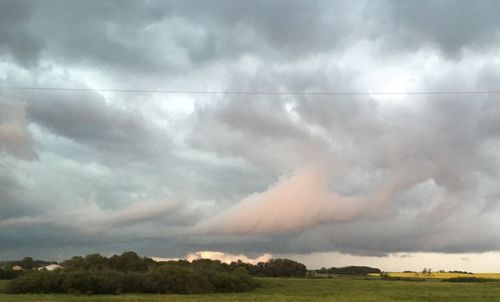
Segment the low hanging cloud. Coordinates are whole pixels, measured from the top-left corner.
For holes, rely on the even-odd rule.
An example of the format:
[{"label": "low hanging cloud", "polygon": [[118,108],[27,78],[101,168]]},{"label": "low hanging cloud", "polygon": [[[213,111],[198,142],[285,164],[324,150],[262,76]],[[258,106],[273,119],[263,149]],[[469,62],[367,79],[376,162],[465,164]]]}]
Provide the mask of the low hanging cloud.
[{"label": "low hanging cloud", "polygon": [[216,251],[196,251],[198,252],[187,253],[184,257],[180,258],[172,258],[152,257],[152,259],[158,262],[169,261],[176,261],[182,259],[184,259],[191,262],[195,260],[205,259],[216,260],[229,264],[232,262],[236,262],[240,260],[246,263],[256,264],[260,262],[266,262],[273,258],[272,254],[266,253],[254,258],[252,258],[242,254],[233,254],[224,252]]},{"label": "low hanging cloud", "polygon": [[267,253],[259,256],[255,258],[251,258],[246,256],[242,254],[234,254],[222,252],[214,251],[199,251],[186,255],[185,260],[191,261],[201,259],[205,259],[218,260],[224,263],[236,262],[240,260],[247,263],[256,264],[260,262],[266,262],[271,259],[272,259],[272,255]]}]

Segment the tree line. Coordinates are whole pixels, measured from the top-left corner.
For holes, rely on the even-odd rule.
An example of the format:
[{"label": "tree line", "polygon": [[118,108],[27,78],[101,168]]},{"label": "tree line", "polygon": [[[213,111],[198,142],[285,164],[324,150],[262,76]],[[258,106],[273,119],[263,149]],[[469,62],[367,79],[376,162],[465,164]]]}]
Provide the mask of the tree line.
[{"label": "tree line", "polygon": [[237,271],[238,269],[243,270],[252,276],[267,277],[306,277],[307,269],[304,264],[288,259],[272,259],[266,262],[260,262],[256,264],[247,263],[240,260],[227,264],[218,260],[202,259],[193,260],[192,262],[185,260],[174,260],[162,262],[156,262],[150,258],[146,257],[140,257],[134,252],[126,252],[121,255],[115,255],[109,258],[97,254],[93,254],[82,257],[74,257],[61,263],[65,270],[81,270],[94,272],[99,271],[147,271],[159,266],[168,265],[172,265],[184,267],[190,267],[196,271],[203,271],[210,270],[230,272]]},{"label": "tree line", "polygon": [[348,275],[366,275],[374,273],[379,274],[383,273],[380,269],[366,266],[347,266],[345,267],[340,267],[322,268],[318,270],[316,270],[316,273],[323,274]]},{"label": "tree line", "polygon": [[305,277],[307,270],[305,265],[288,259],[274,259],[254,265],[240,261],[227,264],[217,260],[202,259],[191,261],[181,260],[161,262],[157,262],[147,257],[141,257],[134,252],[126,252],[120,255],[115,255],[109,258],[98,254],[93,254],[82,257],[77,256],[62,262],[62,269],[54,271],[25,270],[16,278],[8,283],[7,289],[8,293],[59,293],[104,294],[135,293],[179,293],[183,294],[194,293],[233,292],[249,291],[257,287],[260,283],[252,277],[256,276],[269,277]]},{"label": "tree line", "polygon": [[7,292],[12,294],[29,293],[58,293],[81,294],[106,294],[139,293],[183,294],[225,292],[239,292],[250,291],[258,286],[258,282],[245,272],[236,272],[232,273],[212,271],[197,272],[188,268],[177,266],[165,265],[146,272],[126,272],[112,271],[102,272],[80,271],[35,271],[27,273],[7,283]]}]

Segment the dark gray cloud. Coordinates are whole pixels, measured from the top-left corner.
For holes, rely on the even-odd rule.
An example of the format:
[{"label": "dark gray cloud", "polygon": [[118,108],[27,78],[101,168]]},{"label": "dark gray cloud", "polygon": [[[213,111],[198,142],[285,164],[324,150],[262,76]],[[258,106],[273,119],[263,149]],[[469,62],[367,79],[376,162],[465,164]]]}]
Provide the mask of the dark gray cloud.
[{"label": "dark gray cloud", "polygon": [[336,1],[332,3],[324,1],[258,1],[254,2],[217,0],[209,3],[202,1],[105,1],[53,1],[44,4],[34,1],[3,1],[2,32],[4,49],[25,66],[47,59],[73,66],[92,66],[101,72],[127,73],[132,72],[146,76],[161,73],[168,76],[189,72],[195,66],[234,59],[248,54],[256,55],[278,61],[313,56],[319,53],[338,53],[363,40],[382,42],[384,50],[394,56],[392,49],[410,51],[423,46],[435,47],[446,55],[455,57],[465,49],[479,49],[491,47],[500,26],[496,16],[500,7],[495,1],[480,1],[471,8],[467,1],[429,1],[424,4],[398,1],[363,1],[356,3],[348,1]]},{"label": "dark gray cloud", "polygon": [[151,156],[160,153],[167,153],[170,146],[169,134],[166,129],[162,129],[151,122],[139,111],[132,111],[115,108],[106,104],[103,98],[93,94],[84,94],[82,95],[58,95],[46,98],[36,98],[30,102],[26,110],[29,120],[57,134],[80,143],[87,144],[96,148],[101,151],[108,152],[114,155],[120,154],[132,156],[136,155]]},{"label": "dark gray cloud", "polygon": [[21,1],[7,0],[0,3],[0,54],[6,54],[24,66],[29,66],[37,63],[40,58],[40,53],[44,45],[42,38],[30,31],[29,25],[34,12],[34,5],[33,1]]},{"label": "dark gray cloud", "polygon": [[418,47],[423,43],[437,46],[445,54],[454,57],[458,56],[466,49],[474,49],[494,46],[499,34],[500,22],[496,16],[500,13],[500,5],[497,1],[489,0],[476,1],[472,6],[470,2],[463,0],[456,1],[424,1],[419,3],[407,1],[390,1],[388,8],[394,21],[394,25],[399,33],[399,39],[406,45],[414,45]]},{"label": "dark gray cloud", "polygon": [[[164,15],[162,7],[156,3],[129,1],[111,1],[107,2],[95,1],[78,1],[74,2],[60,1],[54,1],[49,3],[36,3],[37,13],[32,20],[35,25],[33,30],[46,41],[46,51],[51,58],[73,66],[78,65],[91,65],[104,71],[115,70],[119,72],[130,72],[149,73],[160,68],[164,71],[175,66],[176,62],[157,52],[162,48],[157,43],[157,37],[147,28],[161,21]],[[144,39],[143,43],[132,43],[130,42]],[[61,31],[61,25],[65,30]]]},{"label": "dark gray cloud", "polygon": [[11,171],[12,167],[2,165],[0,168],[0,204],[1,208],[0,217],[0,221],[7,218],[24,217],[22,216],[37,214],[40,209],[27,202],[26,198],[28,194],[26,193],[27,187],[25,186],[19,181],[17,176]]}]

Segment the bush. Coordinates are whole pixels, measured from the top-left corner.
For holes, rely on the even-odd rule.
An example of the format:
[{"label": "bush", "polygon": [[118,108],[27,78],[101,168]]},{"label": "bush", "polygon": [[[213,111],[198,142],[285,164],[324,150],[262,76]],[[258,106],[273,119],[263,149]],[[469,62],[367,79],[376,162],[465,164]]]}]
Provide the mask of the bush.
[{"label": "bush", "polygon": [[176,293],[185,294],[199,292],[211,292],[211,288],[208,287],[207,282],[201,278],[200,274],[196,274],[192,271],[188,269],[176,266],[163,266],[146,274],[143,282],[145,291],[155,293]]},{"label": "bush", "polygon": [[257,275],[269,277],[305,277],[307,272],[307,267],[303,264],[292,260],[286,259],[272,259],[265,263],[261,262],[257,264],[258,270]]},{"label": "bush", "polygon": [[71,293],[98,294],[114,294],[121,291],[122,287],[122,276],[118,273],[98,273],[100,274],[85,272],[68,272],[64,273],[58,272],[33,272],[27,273],[20,277],[10,282],[7,286],[7,291],[10,293]]},{"label": "bush", "polygon": [[0,280],[10,280],[15,278],[21,275],[22,273],[21,271],[17,271],[10,269],[4,269],[0,268]]},{"label": "bush", "polygon": [[402,277],[390,276],[386,274],[385,273],[382,277],[383,280],[392,281],[401,281],[420,282],[425,282],[426,280],[425,278],[415,277]]},{"label": "bush", "polygon": [[155,265],[155,263],[152,259],[145,257],[140,257],[134,252],[123,252],[122,255],[115,255],[110,258],[105,257],[98,254],[91,254],[84,257],[76,256],[63,262],[62,265],[66,270],[82,270],[95,272],[104,271],[118,271],[129,272],[146,271],[151,267]]},{"label": "bush", "polygon": [[374,273],[378,274],[382,273],[380,269],[364,266],[349,266],[345,267],[339,267],[323,268],[319,270],[317,270],[317,273],[327,274],[346,275],[366,275]]},{"label": "bush", "polygon": [[215,292],[242,292],[249,291],[259,286],[258,282],[254,280],[251,276],[246,273],[240,272],[229,273],[227,272],[212,272],[207,274],[206,275],[209,282],[214,289]]},{"label": "bush", "polygon": [[32,293],[59,292],[60,287],[56,288],[53,285],[58,277],[54,274],[50,274],[46,272],[33,272],[31,273],[27,273],[11,281],[7,285],[7,292],[12,293]]},{"label": "bush", "polygon": [[246,273],[240,272],[208,271],[195,271],[189,268],[173,265],[164,265],[147,272],[99,272],[79,271],[59,272],[37,271],[29,272],[10,282],[7,286],[7,292],[15,294],[24,293],[59,293],[82,294],[109,294],[132,293],[171,293],[182,294],[224,292],[242,292],[251,290],[257,287],[258,283]]}]

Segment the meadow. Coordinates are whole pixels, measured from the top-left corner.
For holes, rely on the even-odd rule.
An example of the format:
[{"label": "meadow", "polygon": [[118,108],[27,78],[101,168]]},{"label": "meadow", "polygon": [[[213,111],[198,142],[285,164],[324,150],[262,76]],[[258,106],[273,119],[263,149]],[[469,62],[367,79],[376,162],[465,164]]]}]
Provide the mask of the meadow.
[{"label": "meadow", "polygon": [[[191,295],[157,295],[145,294],[102,296],[48,295],[9,295],[0,293],[0,301],[4,302],[59,302],[63,301],[78,302],[101,302],[105,301],[128,302],[142,302],[150,301],[157,302],[172,301],[176,302],[213,301],[323,301],[449,301],[500,301],[500,282],[482,283],[449,283],[434,279],[430,279],[425,282],[393,281],[386,281],[378,279],[370,279],[359,277],[335,277],[320,279],[296,278],[265,278],[259,279],[263,286],[253,291],[245,293],[217,294]],[[0,291],[5,287],[7,281],[0,281]]]}]

